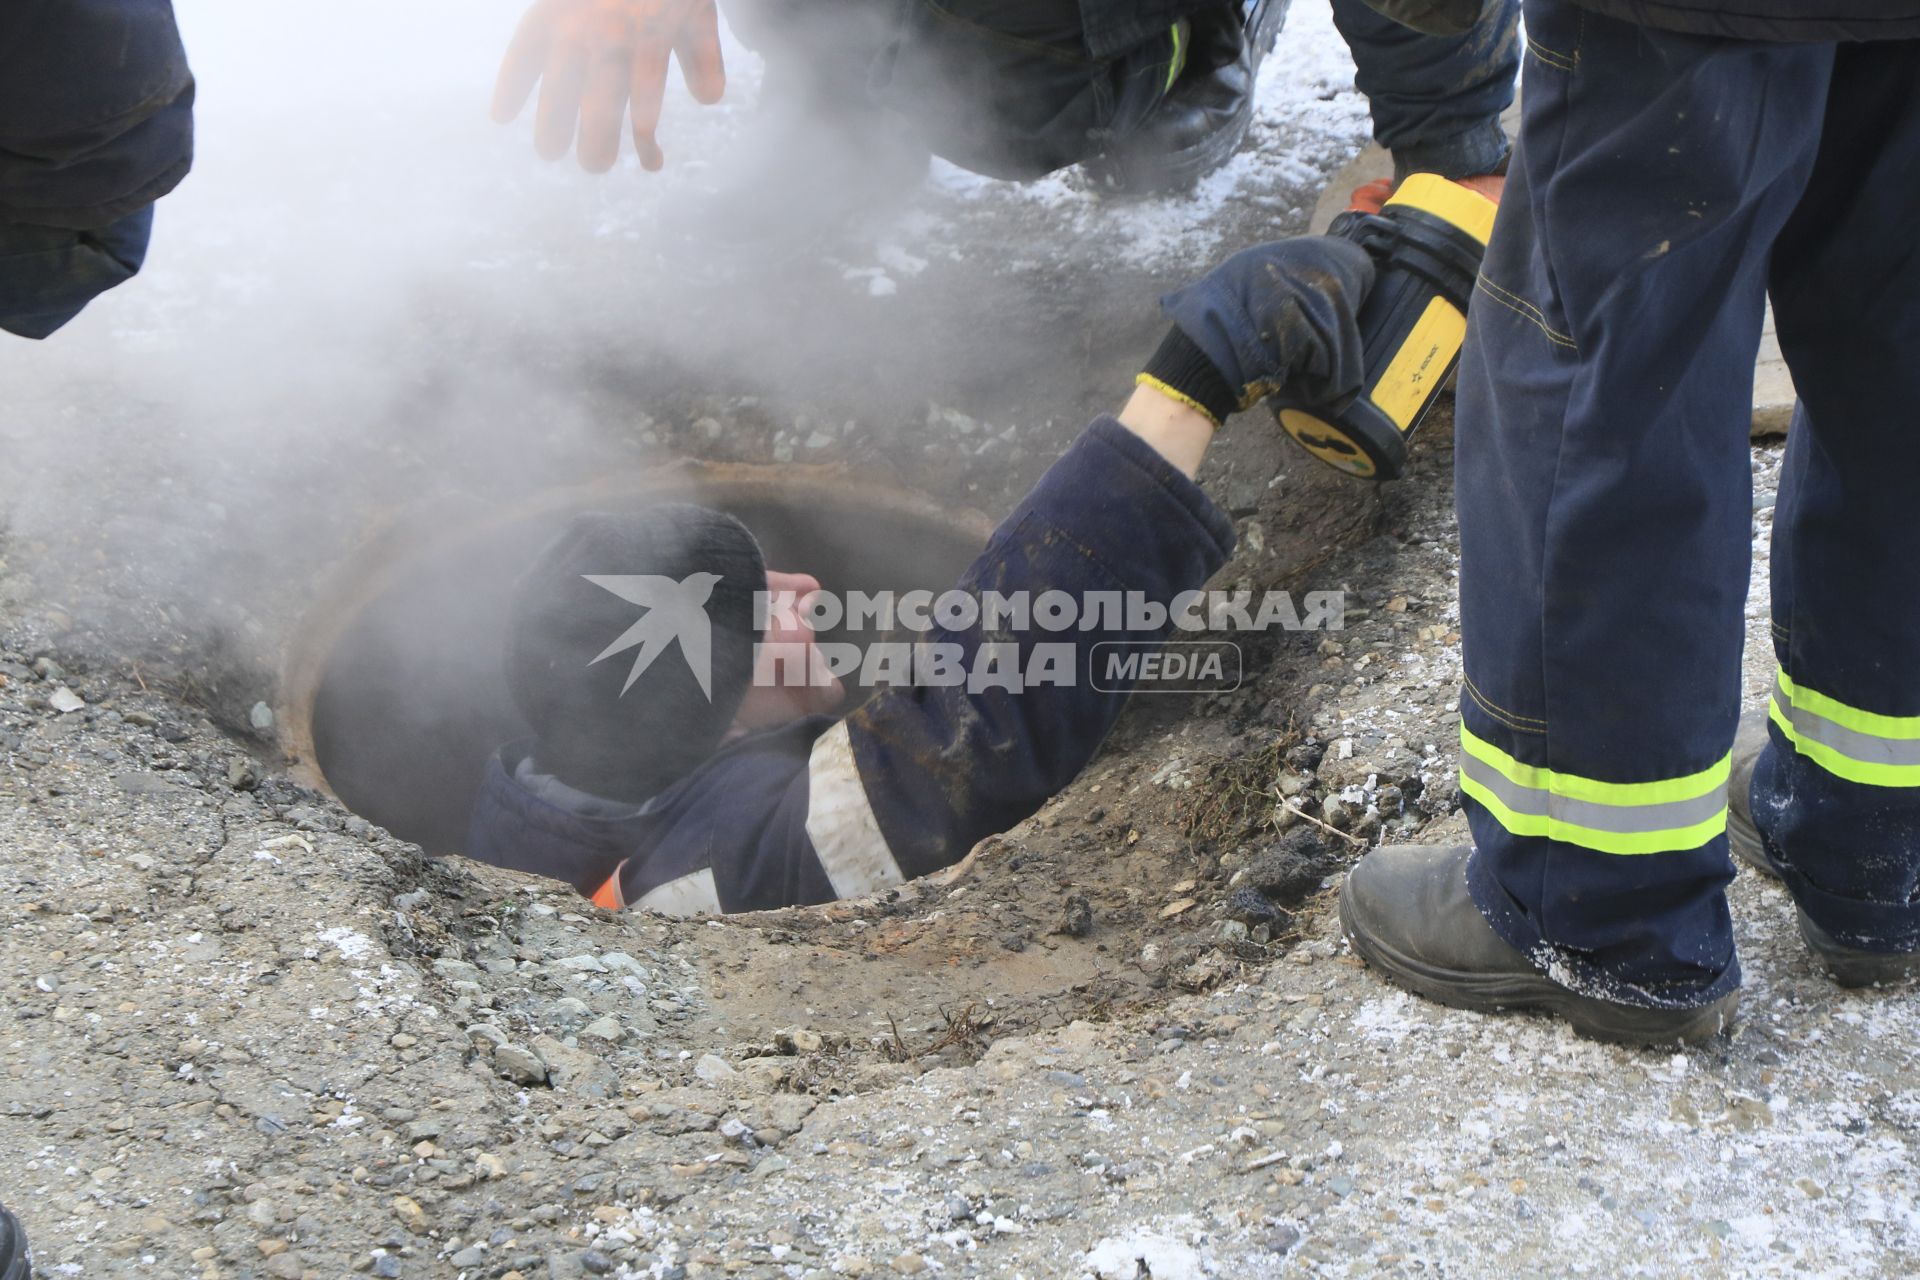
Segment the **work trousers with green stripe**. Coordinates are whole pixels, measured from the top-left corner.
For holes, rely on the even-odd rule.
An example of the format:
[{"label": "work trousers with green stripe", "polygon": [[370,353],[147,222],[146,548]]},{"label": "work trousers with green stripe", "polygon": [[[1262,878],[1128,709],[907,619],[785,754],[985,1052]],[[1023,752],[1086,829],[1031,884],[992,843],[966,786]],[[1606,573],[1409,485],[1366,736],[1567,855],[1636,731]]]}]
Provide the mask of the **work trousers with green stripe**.
[{"label": "work trousers with green stripe", "polygon": [[1752,534],[1748,428],[1754,363],[1768,290],[1801,402],[1792,430],[1773,547],[1775,643],[1784,674],[1775,697],[1774,737],[1752,790],[1759,823],[1804,910],[1843,942],[1889,950],[1920,945],[1920,612],[1920,288],[1920,94],[1920,44],[1765,44],[1678,35],[1602,17],[1557,0],[1529,0],[1521,137],[1476,296],[1459,380],[1457,466],[1464,660],[1461,777],[1476,848],[1467,873],[1474,900],[1499,934],[1571,985],[1626,1002],[1687,1006],[1717,998],[1740,981],[1724,890],[1732,874],[1726,840],[1728,754],[1737,722]]}]

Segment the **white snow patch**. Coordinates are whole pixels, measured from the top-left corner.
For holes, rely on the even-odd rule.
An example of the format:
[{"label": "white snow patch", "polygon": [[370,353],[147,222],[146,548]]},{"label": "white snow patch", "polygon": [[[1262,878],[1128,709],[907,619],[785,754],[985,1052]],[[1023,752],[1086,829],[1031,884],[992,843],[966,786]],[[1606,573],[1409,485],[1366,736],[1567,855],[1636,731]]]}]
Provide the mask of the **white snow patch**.
[{"label": "white snow patch", "polygon": [[1143,1266],[1157,1280],[1203,1280],[1210,1270],[1203,1256],[1194,1248],[1178,1240],[1150,1229],[1139,1228],[1124,1236],[1106,1237],[1096,1243],[1086,1256],[1084,1265],[1101,1280],[1137,1280]]},{"label": "white snow patch", "polygon": [[362,933],[344,926],[316,930],[317,939],[336,948],[345,960],[352,961],[364,958],[373,952],[373,941]]},{"label": "white snow patch", "polygon": [[1395,991],[1380,998],[1366,1001],[1353,1016],[1353,1027],[1369,1040],[1385,1040],[1396,1046],[1420,1029],[1421,1021],[1417,1016],[1409,1016],[1414,1007],[1410,998],[1405,992]]}]

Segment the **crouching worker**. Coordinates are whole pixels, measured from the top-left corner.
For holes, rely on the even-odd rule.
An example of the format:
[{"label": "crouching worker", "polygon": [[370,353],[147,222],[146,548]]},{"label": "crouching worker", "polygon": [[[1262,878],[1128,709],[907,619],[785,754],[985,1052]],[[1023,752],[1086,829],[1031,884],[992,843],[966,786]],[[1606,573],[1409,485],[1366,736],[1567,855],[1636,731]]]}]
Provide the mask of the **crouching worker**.
[{"label": "crouching worker", "polygon": [[[756,624],[755,595],[817,591],[813,578],[769,569],[749,531],[729,516],[697,507],[665,505],[638,513],[579,516],[526,573],[513,608],[507,665],[513,697],[535,733],[490,761],[472,823],[468,854],[491,864],[567,880],[604,907],[640,906],[677,916],[768,909],[867,894],[954,864],[979,841],[1025,819],[1083,770],[1116,720],[1128,694],[1091,681],[1093,647],[1104,642],[1160,643],[1167,629],[1138,630],[1102,613],[1091,631],[933,630],[920,643],[945,644],[967,670],[988,644],[1024,673],[1037,641],[1071,646],[1073,678],[1019,688],[929,683],[886,687],[842,719],[831,716],[842,690],[818,665],[770,660],[804,651],[813,637],[792,611],[771,611],[764,633]],[[1314,237],[1250,248],[1164,303],[1174,326],[1118,416],[1095,419],[1002,524],[957,586],[969,595],[1116,594],[1165,606],[1206,582],[1226,561],[1234,543],[1229,520],[1192,479],[1221,419],[1283,383],[1329,403],[1359,388],[1361,346],[1354,315],[1374,275],[1367,253],[1348,242]]]}]

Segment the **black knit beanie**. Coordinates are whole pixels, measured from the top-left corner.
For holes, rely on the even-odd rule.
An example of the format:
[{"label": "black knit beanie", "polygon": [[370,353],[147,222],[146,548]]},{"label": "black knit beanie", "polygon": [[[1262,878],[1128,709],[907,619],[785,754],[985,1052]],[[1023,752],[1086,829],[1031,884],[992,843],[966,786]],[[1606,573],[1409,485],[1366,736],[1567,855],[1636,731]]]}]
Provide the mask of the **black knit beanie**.
[{"label": "black knit beanie", "polygon": [[[642,802],[692,770],[720,744],[752,679],[755,640],[754,595],[766,585],[763,555],[750,532],[733,516],[697,506],[668,503],[631,514],[582,513],[542,553],[518,585],[509,621],[506,668],[513,700],[538,737],[533,754],[538,767],[576,788],[617,801]],[[703,629],[708,640],[705,664],[699,651]]]}]

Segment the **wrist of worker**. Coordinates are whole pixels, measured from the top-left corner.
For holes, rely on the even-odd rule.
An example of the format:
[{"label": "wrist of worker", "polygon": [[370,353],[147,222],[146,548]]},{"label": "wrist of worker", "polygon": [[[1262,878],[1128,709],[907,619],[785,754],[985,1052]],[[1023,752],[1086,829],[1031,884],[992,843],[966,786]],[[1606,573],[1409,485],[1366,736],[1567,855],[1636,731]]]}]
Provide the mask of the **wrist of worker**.
[{"label": "wrist of worker", "polygon": [[1136,385],[1151,388],[1203,415],[1216,427],[1242,407],[1243,395],[1232,385],[1202,348],[1176,325],[1171,327],[1136,379]]},{"label": "wrist of worker", "polygon": [[1115,417],[1117,423],[1152,449],[1170,466],[1189,479],[1194,478],[1217,429],[1217,424],[1207,415],[1183,400],[1173,397],[1150,383],[1139,384]]}]

